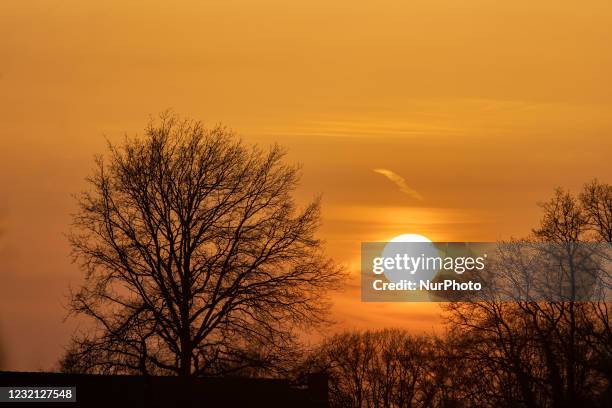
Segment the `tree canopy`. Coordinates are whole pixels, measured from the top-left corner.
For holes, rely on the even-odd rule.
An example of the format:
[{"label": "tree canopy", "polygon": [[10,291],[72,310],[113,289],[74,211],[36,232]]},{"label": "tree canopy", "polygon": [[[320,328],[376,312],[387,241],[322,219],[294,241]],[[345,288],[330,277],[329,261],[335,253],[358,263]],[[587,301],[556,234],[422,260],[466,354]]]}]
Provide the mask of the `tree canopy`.
[{"label": "tree canopy", "polygon": [[78,196],[79,210],[74,216],[74,227],[69,237],[75,259],[87,273],[83,286],[72,294],[71,311],[94,318],[96,330],[77,334],[62,364],[66,371],[161,373],[187,376],[220,373],[252,366],[264,367],[278,363],[296,344],[296,328],[311,327],[325,322],[328,305],[327,292],[338,285],[344,271],[323,254],[322,242],[314,236],[320,223],[318,198],[299,210],[292,196],[299,181],[300,167],[283,163],[285,151],[277,145],[266,149],[246,146],[229,129],[219,126],[208,128],[198,122],[167,114],[148,124],[145,137],[127,138],[119,145],[109,143],[107,155],[96,158],[94,172],[87,180],[89,189]]}]

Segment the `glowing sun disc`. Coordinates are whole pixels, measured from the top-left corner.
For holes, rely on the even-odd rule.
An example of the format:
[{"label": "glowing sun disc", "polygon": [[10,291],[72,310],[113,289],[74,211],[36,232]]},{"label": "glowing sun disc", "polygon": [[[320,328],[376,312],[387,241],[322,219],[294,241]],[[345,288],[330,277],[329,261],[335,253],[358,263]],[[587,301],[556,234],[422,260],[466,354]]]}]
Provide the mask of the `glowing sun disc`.
[{"label": "glowing sun disc", "polygon": [[395,237],[390,240],[389,242],[432,242],[431,240],[424,236],[419,234],[403,234]]}]

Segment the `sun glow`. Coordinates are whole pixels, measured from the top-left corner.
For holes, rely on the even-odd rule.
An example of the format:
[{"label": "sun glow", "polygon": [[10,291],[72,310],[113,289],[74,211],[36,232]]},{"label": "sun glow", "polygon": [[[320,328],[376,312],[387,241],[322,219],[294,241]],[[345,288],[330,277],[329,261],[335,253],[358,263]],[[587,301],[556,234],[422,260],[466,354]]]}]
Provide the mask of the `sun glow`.
[{"label": "sun glow", "polygon": [[422,235],[418,234],[401,234],[391,239],[389,242],[432,242],[430,239]]}]

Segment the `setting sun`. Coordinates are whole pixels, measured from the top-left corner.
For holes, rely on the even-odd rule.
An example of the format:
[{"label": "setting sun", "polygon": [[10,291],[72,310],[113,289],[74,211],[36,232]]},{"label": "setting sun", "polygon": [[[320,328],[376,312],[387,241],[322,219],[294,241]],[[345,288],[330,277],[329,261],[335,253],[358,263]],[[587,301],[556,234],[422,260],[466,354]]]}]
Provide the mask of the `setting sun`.
[{"label": "setting sun", "polygon": [[431,240],[424,236],[419,234],[402,234],[395,237],[388,242],[432,242]]}]

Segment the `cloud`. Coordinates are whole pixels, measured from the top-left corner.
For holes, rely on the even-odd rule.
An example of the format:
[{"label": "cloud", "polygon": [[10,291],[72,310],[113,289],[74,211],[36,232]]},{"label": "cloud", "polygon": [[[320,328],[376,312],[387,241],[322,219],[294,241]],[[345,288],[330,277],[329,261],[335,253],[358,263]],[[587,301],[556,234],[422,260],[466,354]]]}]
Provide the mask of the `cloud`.
[{"label": "cloud", "polygon": [[422,195],[415,190],[408,186],[404,178],[392,171],[387,169],[373,169],[374,172],[383,175],[397,186],[401,192],[415,199],[423,201]]}]

